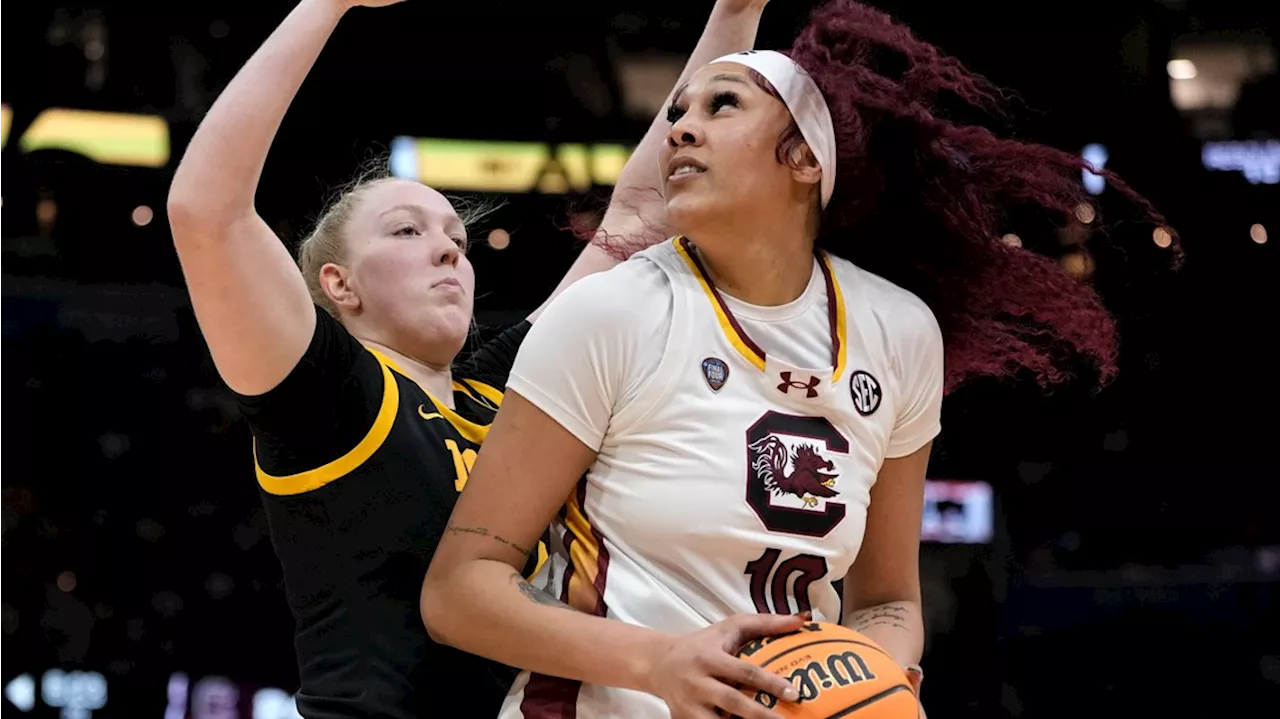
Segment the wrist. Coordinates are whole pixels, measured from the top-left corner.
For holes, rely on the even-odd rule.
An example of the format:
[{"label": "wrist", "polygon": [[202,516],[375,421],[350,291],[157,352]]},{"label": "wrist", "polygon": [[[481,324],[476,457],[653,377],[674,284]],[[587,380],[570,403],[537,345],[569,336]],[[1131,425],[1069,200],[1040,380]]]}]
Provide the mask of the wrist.
[{"label": "wrist", "polygon": [[749,12],[759,14],[763,12],[769,0],[719,0],[716,4],[714,9],[717,9],[730,12]]},{"label": "wrist", "polygon": [[329,6],[332,11],[336,13],[339,18],[350,9],[356,5],[355,0],[313,0]]},{"label": "wrist", "polygon": [[654,680],[655,670],[662,665],[675,639],[674,636],[652,630],[646,630],[646,635],[637,651],[632,654],[633,659],[629,668],[631,688],[650,694],[657,695],[657,688]]}]

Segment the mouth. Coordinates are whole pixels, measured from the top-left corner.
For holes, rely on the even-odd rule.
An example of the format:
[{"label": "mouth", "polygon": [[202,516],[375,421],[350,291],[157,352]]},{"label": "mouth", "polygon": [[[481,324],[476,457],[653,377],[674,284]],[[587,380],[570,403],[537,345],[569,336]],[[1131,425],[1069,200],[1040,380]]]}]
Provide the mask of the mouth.
[{"label": "mouth", "polygon": [[824,478],[833,478],[837,476],[833,469],[834,469],[833,465],[828,464],[826,467],[819,468],[816,472],[818,475]]},{"label": "mouth", "polygon": [[451,277],[447,277],[436,282],[431,287],[452,287],[458,289],[462,288],[461,284],[455,279]]},{"label": "mouth", "polygon": [[700,162],[688,156],[680,156],[672,159],[667,166],[668,177],[667,178],[669,182],[684,180],[700,175],[706,172],[706,166]]}]

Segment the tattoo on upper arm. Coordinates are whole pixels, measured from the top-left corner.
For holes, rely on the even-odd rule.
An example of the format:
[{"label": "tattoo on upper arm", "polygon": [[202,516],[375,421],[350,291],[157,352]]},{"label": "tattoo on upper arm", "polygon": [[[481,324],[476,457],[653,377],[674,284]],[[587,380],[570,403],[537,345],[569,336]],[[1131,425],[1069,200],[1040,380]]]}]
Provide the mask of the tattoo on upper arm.
[{"label": "tattoo on upper arm", "polygon": [[906,602],[889,602],[853,612],[849,618],[848,626],[858,632],[864,632],[871,627],[880,626],[887,626],[907,631],[909,607]]},{"label": "tattoo on upper arm", "polygon": [[529,584],[519,572],[513,572],[510,577],[510,580],[515,583],[520,592],[528,599],[533,602],[547,606],[566,609],[573,611],[578,611],[573,607],[557,599],[547,592],[536,588]]},{"label": "tattoo on upper arm", "polygon": [[530,555],[533,550],[520,545],[505,538],[499,535],[491,533],[487,528],[476,526],[458,526],[451,523],[445,528],[445,533],[451,535],[468,535],[489,538],[506,546],[524,556]]}]

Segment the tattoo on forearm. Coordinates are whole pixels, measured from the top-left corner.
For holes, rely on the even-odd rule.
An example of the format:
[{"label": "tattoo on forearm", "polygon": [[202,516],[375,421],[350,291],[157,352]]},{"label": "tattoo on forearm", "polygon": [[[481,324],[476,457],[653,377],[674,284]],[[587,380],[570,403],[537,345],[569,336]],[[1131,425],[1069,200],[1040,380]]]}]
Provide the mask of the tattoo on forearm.
[{"label": "tattoo on forearm", "polygon": [[547,592],[536,588],[529,584],[519,572],[513,572],[510,579],[524,596],[531,601],[540,604],[547,606],[566,609],[573,611],[577,611],[575,608],[557,599]]},{"label": "tattoo on forearm", "polygon": [[886,626],[908,631],[908,616],[910,609],[906,602],[889,602],[853,612],[849,618],[848,626],[856,631],[863,632],[873,627],[880,626]]},{"label": "tattoo on forearm", "polygon": [[445,530],[445,534],[456,535],[469,535],[481,537],[490,538],[508,547],[522,555],[527,556],[531,554],[533,550],[520,545],[501,536],[491,533],[487,528],[476,526],[458,526],[450,523]]}]

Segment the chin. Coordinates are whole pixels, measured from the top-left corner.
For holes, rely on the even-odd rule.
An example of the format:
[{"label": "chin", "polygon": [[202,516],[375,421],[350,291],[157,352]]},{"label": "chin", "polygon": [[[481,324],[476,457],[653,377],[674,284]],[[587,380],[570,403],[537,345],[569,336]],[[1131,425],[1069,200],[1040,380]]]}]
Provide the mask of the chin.
[{"label": "chin", "polygon": [[699,227],[705,227],[709,222],[714,222],[719,213],[713,205],[694,196],[686,194],[670,199],[666,204],[666,220],[668,225],[677,234],[691,237],[696,236]]}]

